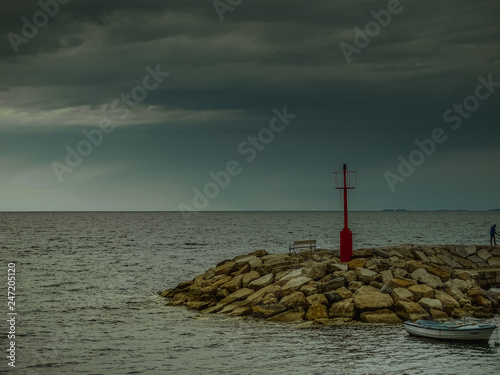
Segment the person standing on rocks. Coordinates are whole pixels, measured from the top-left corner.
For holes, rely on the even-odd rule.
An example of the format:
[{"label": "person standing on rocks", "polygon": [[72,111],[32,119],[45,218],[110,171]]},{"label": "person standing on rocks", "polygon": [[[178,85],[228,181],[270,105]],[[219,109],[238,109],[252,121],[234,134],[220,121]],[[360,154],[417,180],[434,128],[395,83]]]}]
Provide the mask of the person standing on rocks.
[{"label": "person standing on rocks", "polygon": [[496,247],[496,240],[495,235],[498,235],[498,233],[496,233],[496,224],[495,224],[491,227],[490,232],[490,246],[492,246],[494,244]]}]

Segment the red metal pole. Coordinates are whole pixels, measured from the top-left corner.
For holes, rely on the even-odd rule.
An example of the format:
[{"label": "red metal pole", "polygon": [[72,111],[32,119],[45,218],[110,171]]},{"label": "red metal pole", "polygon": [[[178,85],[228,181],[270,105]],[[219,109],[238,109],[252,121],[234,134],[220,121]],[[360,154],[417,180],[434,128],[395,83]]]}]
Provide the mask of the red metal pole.
[{"label": "red metal pole", "polygon": [[349,230],[348,225],[347,200],[347,189],[348,191],[346,173],[347,168],[345,163],[343,166],[344,178],[344,184],[343,188],[344,192],[344,227],[340,233],[340,261],[344,263],[350,261],[352,256],[352,232]]},{"label": "red metal pole", "polygon": [[348,223],[347,204],[347,185],[346,180],[347,182],[346,175],[346,170],[347,168],[345,163],[343,166],[344,191],[344,228],[348,228]]}]

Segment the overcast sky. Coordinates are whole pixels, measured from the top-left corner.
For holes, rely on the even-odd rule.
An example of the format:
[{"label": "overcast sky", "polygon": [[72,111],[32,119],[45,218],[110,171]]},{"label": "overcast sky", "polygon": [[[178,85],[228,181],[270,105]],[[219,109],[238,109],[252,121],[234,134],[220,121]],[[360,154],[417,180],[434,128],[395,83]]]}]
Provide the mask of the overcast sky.
[{"label": "overcast sky", "polygon": [[347,167],[358,172],[356,189],[349,194],[352,210],[408,209],[417,210],[452,209],[486,210],[500,207],[500,3],[496,0],[456,0],[430,1],[316,0],[311,2],[290,0],[74,0],[4,1],[0,15],[0,210],[342,210],[332,171]]}]

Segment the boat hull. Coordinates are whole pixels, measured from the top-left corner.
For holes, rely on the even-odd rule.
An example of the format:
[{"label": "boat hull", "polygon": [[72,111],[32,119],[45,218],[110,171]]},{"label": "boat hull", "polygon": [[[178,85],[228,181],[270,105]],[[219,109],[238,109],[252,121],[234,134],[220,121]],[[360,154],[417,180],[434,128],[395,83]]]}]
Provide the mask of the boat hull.
[{"label": "boat hull", "polygon": [[404,324],[406,330],[410,335],[448,341],[475,342],[487,342],[496,328],[494,325],[482,324],[473,324],[451,325],[443,323],[439,323],[423,321],[418,321],[414,323],[407,321]]}]

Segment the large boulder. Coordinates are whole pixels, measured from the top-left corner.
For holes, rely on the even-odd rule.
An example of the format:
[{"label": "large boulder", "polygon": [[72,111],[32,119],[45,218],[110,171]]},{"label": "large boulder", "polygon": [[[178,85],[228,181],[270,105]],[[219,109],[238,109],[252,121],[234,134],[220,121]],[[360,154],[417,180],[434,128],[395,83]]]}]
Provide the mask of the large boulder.
[{"label": "large boulder", "polygon": [[431,309],[439,310],[443,310],[443,307],[441,301],[437,299],[425,298],[423,298],[418,301],[418,304],[423,307],[427,311]]},{"label": "large boulder", "polygon": [[422,298],[434,298],[434,289],[433,289],[427,285],[422,284],[418,284],[410,287],[408,289],[414,296],[414,301],[417,302]]},{"label": "large boulder", "polygon": [[311,282],[307,284],[300,288],[300,291],[307,297],[318,293],[319,291],[319,289],[317,283],[313,282]]},{"label": "large boulder", "polygon": [[303,307],[299,307],[294,309],[287,311],[281,313],[273,316],[268,319],[269,321],[278,322],[291,322],[302,321],[304,318],[305,314],[305,310]]},{"label": "large boulder", "polygon": [[251,301],[252,303],[257,304],[261,303],[262,299],[269,293],[274,293],[277,297],[281,292],[281,287],[277,285],[273,284],[259,290],[247,297],[247,300]]},{"label": "large boulder", "polygon": [[399,278],[394,278],[390,280],[388,285],[391,289],[400,288],[408,288],[413,285],[417,284],[417,281],[415,280],[411,280]]},{"label": "large boulder", "polygon": [[237,270],[238,268],[235,262],[230,261],[226,261],[226,262],[221,265],[220,265],[214,269],[214,273],[216,276],[219,275],[223,274],[228,275],[233,272]]},{"label": "large boulder", "polygon": [[404,288],[396,288],[392,290],[391,297],[393,298],[394,302],[403,301],[414,301],[414,295],[408,289]]},{"label": "large boulder", "polygon": [[[454,309],[459,308],[460,308],[460,303],[454,298],[450,295],[440,290],[436,290],[434,293],[434,298],[440,301],[442,305],[442,310],[449,315],[453,312]],[[462,296],[463,298],[463,293]]]},{"label": "large boulder", "polygon": [[492,257],[492,254],[486,250],[485,249],[481,249],[477,251],[477,256],[479,256],[482,260],[487,261]]},{"label": "large boulder", "polygon": [[253,281],[261,277],[260,273],[254,270],[250,271],[250,272],[243,274],[242,281],[241,280],[242,287],[246,287]]},{"label": "large boulder", "polygon": [[423,284],[425,284],[429,286],[434,289],[435,289],[442,286],[442,281],[438,276],[432,275],[429,273],[423,268],[418,268],[411,274],[412,278]]},{"label": "large boulder", "polygon": [[232,293],[217,303],[218,305],[225,306],[233,303],[234,302],[246,299],[253,294],[254,294],[254,290],[248,288],[244,288]]},{"label": "large boulder", "polygon": [[309,308],[306,313],[305,318],[308,320],[324,319],[328,319],[328,312],[327,308],[324,304],[318,303],[313,303]]},{"label": "large boulder", "polygon": [[399,318],[397,314],[392,311],[387,309],[382,309],[384,310],[368,311],[361,313],[360,317],[361,321],[369,323],[377,323],[394,324],[398,324],[402,323],[401,319]]},{"label": "large boulder", "polygon": [[353,319],[355,315],[355,307],[353,302],[353,298],[349,298],[332,304],[329,310],[329,317],[332,319],[336,318],[340,318]]},{"label": "large boulder", "polygon": [[444,267],[435,265],[431,266],[426,266],[426,270],[431,274],[438,277],[444,282],[450,279],[450,278],[452,274],[452,270],[449,268]]},{"label": "large boulder", "polygon": [[344,286],[346,281],[343,277],[337,277],[333,279],[329,281],[328,281],[322,285],[321,290],[324,294],[328,292],[333,291]]},{"label": "large boulder", "polygon": [[249,283],[248,287],[257,290],[270,285],[274,282],[274,275],[271,273],[268,274],[263,276]]},{"label": "large boulder", "polygon": [[395,311],[398,316],[404,321],[409,320],[413,321],[421,319],[428,319],[429,315],[418,303],[405,301],[398,301],[395,305]]},{"label": "large boulder", "polygon": [[389,285],[390,281],[394,278],[393,274],[391,270],[385,270],[381,272],[380,271],[381,279],[381,280],[384,284]]},{"label": "large boulder", "polygon": [[292,293],[283,297],[280,301],[280,303],[288,309],[294,309],[300,307],[307,308],[310,304],[302,292],[298,291],[296,291]]},{"label": "large boulder", "polygon": [[220,287],[223,288],[227,289],[230,293],[232,293],[241,288],[242,284],[243,275],[240,275],[233,277],[233,279],[221,285]]},{"label": "large boulder", "polygon": [[252,309],[252,314],[254,317],[261,318],[268,318],[275,315],[279,314],[285,311],[286,307],[278,303],[273,303],[275,304],[257,305],[253,306]]},{"label": "large boulder", "polygon": [[394,304],[393,300],[390,295],[382,293],[377,289],[371,286],[363,286],[354,293],[353,298],[356,308],[363,311],[368,310],[379,310],[383,309],[392,308]]},{"label": "large boulder", "polygon": [[283,284],[282,291],[284,295],[287,295],[293,293],[293,292],[298,290],[303,286],[309,283],[312,279],[308,277],[300,276],[288,281],[284,286]]},{"label": "large boulder", "polygon": [[367,264],[367,260],[363,258],[355,258],[347,263],[348,269],[353,270],[359,268],[363,268]]},{"label": "large boulder", "polygon": [[378,274],[375,272],[371,270],[363,268],[357,268],[356,271],[357,275],[357,279],[365,284],[369,284],[374,281],[376,281]]},{"label": "large boulder", "polygon": [[[312,304],[317,303],[323,304],[326,306],[330,305],[329,304],[329,300],[327,298],[325,294],[313,294],[315,295],[308,296],[306,299],[308,303],[312,305]],[[341,300],[343,298],[341,298],[337,300]],[[334,292],[330,292],[328,293],[332,293]]]},{"label": "large boulder", "polygon": [[231,276],[223,274],[216,276],[208,281],[213,285],[213,286],[218,288],[225,283],[230,281],[232,278]]},{"label": "large boulder", "polygon": [[323,263],[315,264],[309,266],[303,269],[302,274],[302,276],[308,277],[316,281],[321,279],[326,276],[327,270],[327,264],[328,263],[324,262]]},{"label": "large boulder", "polygon": [[262,260],[258,257],[253,255],[248,255],[246,256],[235,260],[235,262],[238,267],[242,267],[246,264],[247,264],[253,269],[262,265],[263,264]]},{"label": "large boulder", "polygon": [[466,291],[474,286],[474,282],[471,280],[463,280],[458,278],[455,278],[448,280],[445,284],[446,287],[455,287],[461,291],[462,292],[466,292]]},{"label": "large boulder", "polygon": [[302,270],[303,272],[304,268],[300,268],[298,269],[292,270],[288,272],[284,275],[278,278],[278,274],[275,280],[275,282],[279,285],[283,286],[284,285],[289,281],[293,279],[302,275]]}]

